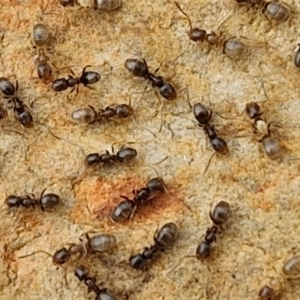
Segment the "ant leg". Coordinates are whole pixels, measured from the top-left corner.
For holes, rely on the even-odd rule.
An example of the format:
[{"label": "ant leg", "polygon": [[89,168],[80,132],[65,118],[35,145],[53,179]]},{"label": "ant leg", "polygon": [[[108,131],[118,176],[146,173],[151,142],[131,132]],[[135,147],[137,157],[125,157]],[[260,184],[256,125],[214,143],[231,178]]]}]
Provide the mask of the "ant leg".
[{"label": "ant leg", "polygon": [[181,265],[184,259],[189,258],[197,259],[196,258],[196,256],[194,255],[188,255],[186,256],[185,256],[181,258],[179,263],[176,265],[170,270],[165,273],[165,275],[169,275],[171,273]]},{"label": "ant leg", "polygon": [[136,203],[129,217],[129,219],[130,221],[133,217],[137,208],[137,207]]},{"label": "ant leg", "polygon": [[[83,253],[80,258],[80,261],[85,258],[88,252],[87,245],[89,243],[90,239],[87,232],[81,235],[79,239],[82,245],[83,251]],[[85,241],[86,239],[87,243]]]}]

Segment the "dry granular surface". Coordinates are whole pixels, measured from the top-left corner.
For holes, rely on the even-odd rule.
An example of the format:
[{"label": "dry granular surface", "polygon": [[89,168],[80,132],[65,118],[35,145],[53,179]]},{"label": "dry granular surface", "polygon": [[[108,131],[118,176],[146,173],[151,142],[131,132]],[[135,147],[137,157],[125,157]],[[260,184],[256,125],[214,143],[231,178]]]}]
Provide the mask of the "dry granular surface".
[{"label": "dry granular surface", "polygon": [[[240,59],[231,59],[222,53],[222,47],[210,47],[206,42],[195,43],[188,39],[188,21],[172,1],[144,1],[126,0],[119,10],[108,12],[85,8],[77,9],[64,7],[54,0],[2,1],[0,5],[0,75],[20,84],[18,95],[29,108],[35,122],[33,128],[21,128],[11,111],[1,122],[1,178],[0,193],[2,201],[0,237],[0,299],[63,299],[67,300],[94,299],[95,295],[87,292],[87,287],[74,276],[74,268],[83,263],[96,278],[98,284],[111,290],[118,299],[213,299],[248,300],[256,299],[260,288],[277,280],[281,281],[282,299],[300,299],[299,282],[283,280],[281,273],[283,261],[299,251],[300,222],[299,189],[299,129],[299,70],[293,64],[294,50],[297,45],[300,4],[296,1],[287,1],[292,9],[291,20],[283,23],[269,22],[260,10],[238,8],[234,0],[190,1],[184,0],[179,4],[190,16],[193,26],[216,32],[222,31],[222,38],[239,37],[245,44],[248,52]],[[36,51],[32,44],[32,27],[40,21],[46,25],[52,36],[47,54],[55,71],[54,78],[67,78],[71,71],[79,77],[84,67],[100,73],[102,78],[90,89],[81,85],[78,91],[53,92],[50,84],[43,84],[37,77],[34,62]],[[50,254],[71,243],[80,243],[79,238],[85,231],[115,234],[117,245],[113,251],[99,255],[90,253],[81,261],[75,255],[63,269],[53,265],[51,257],[40,250]],[[158,175],[166,182],[166,192],[139,207],[132,219],[121,224],[110,221],[111,210],[125,197],[132,198],[135,191],[145,186],[149,179]],[[266,157],[249,121],[243,112],[246,104],[252,101],[259,102],[282,148],[282,159],[273,161]],[[178,239],[172,249],[158,254],[143,270],[132,270],[128,264],[129,257],[152,245],[154,232],[169,221],[178,225]],[[221,199],[231,204],[231,215],[218,236],[209,260],[199,261],[195,257],[196,249],[210,224],[209,211]],[[71,121],[70,114],[76,109],[90,105],[98,110],[131,101],[135,118],[104,120],[84,127]],[[146,80],[134,76],[123,66],[127,58],[145,59],[151,72],[162,76],[176,88],[177,98],[172,101],[165,100]],[[202,129],[196,123],[189,104],[200,102],[213,110],[212,121],[218,134],[228,143],[228,155],[215,155]],[[39,195],[47,187],[46,193],[59,194],[61,202],[56,209],[42,211],[40,207],[8,209],[4,201],[8,195]],[[115,153],[123,146],[134,147],[139,154],[129,163],[112,163],[87,170],[83,160],[88,153],[111,151],[112,144]],[[262,81],[269,100],[262,89]]]}]

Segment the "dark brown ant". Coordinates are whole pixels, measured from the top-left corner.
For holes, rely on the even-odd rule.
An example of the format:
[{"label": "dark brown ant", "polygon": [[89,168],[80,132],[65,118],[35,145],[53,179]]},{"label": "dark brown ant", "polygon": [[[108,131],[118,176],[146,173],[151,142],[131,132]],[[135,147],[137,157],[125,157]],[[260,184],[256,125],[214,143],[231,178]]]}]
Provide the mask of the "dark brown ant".
[{"label": "dark brown ant", "polygon": [[169,83],[164,81],[164,78],[160,76],[156,76],[155,74],[149,72],[147,63],[146,63],[145,59],[140,60],[136,59],[127,59],[124,64],[125,68],[135,76],[144,78],[145,80],[149,80],[153,87],[155,87],[159,88],[159,91],[162,97],[166,99],[171,101],[176,99],[177,95],[175,88]]},{"label": "dark brown ant", "polygon": [[177,226],[174,222],[170,222],[161,227],[155,234],[153,239],[154,239],[155,244],[151,246],[149,247],[151,248],[146,247],[142,253],[136,254],[130,257],[129,261],[129,265],[133,268],[136,269],[140,269],[144,267],[146,263],[147,260],[151,260],[158,251],[164,251],[172,248],[175,242],[177,234]]},{"label": "dark brown ant", "polygon": [[[198,123],[198,126],[202,127],[209,140],[211,145],[216,152],[214,153],[220,153],[218,154],[226,155],[229,151],[227,144],[224,139],[220,138],[215,131],[214,126],[210,125],[209,123],[211,119],[212,115],[212,110],[206,108],[203,104],[199,103],[196,103],[193,107],[193,112],[194,116]],[[205,173],[209,165],[210,161],[212,157],[211,157],[207,166],[204,172]]]},{"label": "dark brown ant", "polygon": [[165,183],[161,177],[156,177],[151,179],[147,182],[146,187],[143,188],[134,192],[134,197],[132,200],[125,196],[120,197],[126,200],[120,202],[113,210],[110,217],[113,222],[123,222],[128,219],[132,218],[138,205],[142,204],[147,201],[155,197],[157,193],[161,193],[165,191]]},{"label": "dark brown ant", "polygon": [[70,70],[72,75],[68,75],[68,79],[62,78],[57,79],[52,82],[51,86],[54,91],[59,92],[66,90],[69,88],[72,88],[71,92],[73,92],[75,88],[77,85],[76,92],[78,92],[79,86],[82,83],[85,87],[92,88],[87,85],[93,84],[99,81],[101,77],[101,76],[98,72],[90,71],[86,71],[87,68],[91,66],[92,65],[88,65],[83,68],[83,69],[80,77],[76,77],[73,71],[71,70]]},{"label": "dark brown ant", "polygon": [[137,152],[135,149],[127,147],[128,148],[122,148],[118,151],[116,155],[112,154],[110,154],[107,150],[105,154],[92,153],[87,155],[85,159],[85,164],[88,166],[92,166],[101,164],[105,164],[113,162],[117,162],[122,163],[131,160],[137,156]]},{"label": "dark brown ant", "polygon": [[77,123],[80,124],[91,124],[97,121],[99,121],[103,119],[116,118],[125,118],[129,117],[133,115],[133,109],[129,103],[129,105],[125,104],[121,104],[113,107],[109,106],[104,109],[100,109],[98,112],[91,106],[80,108],[76,110],[71,113],[71,119]]},{"label": "dark brown ant", "polygon": [[24,197],[22,197],[14,195],[10,195],[6,198],[5,202],[9,208],[18,207],[22,206],[23,207],[34,207],[38,204],[43,211],[46,209],[51,208],[52,208],[59,204],[61,198],[57,195],[52,193],[46,194],[44,194],[46,190],[45,188],[38,199],[33,196],[28,195]]},{"label": "dark brown ant", "polygon": [[15,117],[21,125],[22,125],[27,128],[29,128],[33,126],[33,118],[26,105],[24,105],[17,95],[18,90],[19,86],[18,85],[18,81],[16,81],[16,87],[5,77],[1,77],[0,80],[0,90],[3,95],[4,99],[8,100],[8,102],[13,104],[13,108]]},{"label": "dark brown ant", "polygon": [[260,142],[262,143],[264,151],[269,158],[274,159],[281,157],[282,152],[278,142],[276,139],[271,136],[270,125],[266,121],[263,116],[263,112],[257,102],[251,102],[246,104],[246,113],[249,118],[251,122],[252,127],[254,128],[255,132],[261,136]]},{"label": "dark brown ant", "polygon": [[212,243],[216,241],[216,235],[218,231],[218,226],[220,226],[225,223],[228,219],[230,214],[230,206],[227,202],[223,201],[220,201],[215,207],[213,211],[214,212],[210,212],[210,217],[212,221],[214,224],[212,227],[207,229],[206,234],[204,240],[198,246],[196,250],[196,257],[199,261],[200,260],[207,258],[211,255],[212,249]]},{"label": "dark brown ant", "polygon": [[81,281],[84,281],[84,283],[88,288],[88,292],[89,292],[93,291],[96,295],[96,296],[95,300],[116,300],[115,296],[107,289],[105,288],[100,289],[96,283],[96,278],[89,275],[89,271],[88,270],[85,266],[82,265],[76,268],[74,273],[77,278]]},{"label": "dark brown ant", "polygon": [[71,7],[75,6],[87,8],[94,8],[95,10],[110,11],[118,9],[122,6],[123,1],[121,0],[60,0],[60,4],[65,7],[71,6],[69,7]]},{"label": "dark brown ant", "polygon": [[222,33],[218,36],[215,32],[211,31],[207,31],[203,29],[197,28],[193,28],[191,20],[189,16],[185,13],[177,2],[174,3],[180,11],[187,19],[189,23],[190,30],[188,33],[189,39],[195,42],[207,42],[210,46],[214,46],[221,47],[224,54],[232,58],[241,57],[245,53],[246,49],[246,45],[236,38],[230,38],[226,40],[222,37]]},{"label": "dark brown ant", "polygon": [[277,0],[266,1],[264,0],[234,0],[240,5],[246,5],[252,7],[262,8],[262,12],[268,20],[272,21],[283,22],[288,21],[290,17],[291,13],[289,6],[284,2]]},{"label": "dark brown ant", "polygon": [[89,253],[101,253],[106,252],[110,250],[116,246],[116,239],[114,235],[108,234],[98,234],[90,238],[88,232],[81,235],[79,244],[73,244],[75,243],[70,244],[69,248],[64,247],[58,250],[52,255],[48,253],[43,250],[39,250],[28,255],[22,256],[18,258],[22,258],[31,256],[39,252],[44,253],[52,257],[52,261],[54,265],[61,266],[68,262],[72,256],[79,254],[81,260]]}]

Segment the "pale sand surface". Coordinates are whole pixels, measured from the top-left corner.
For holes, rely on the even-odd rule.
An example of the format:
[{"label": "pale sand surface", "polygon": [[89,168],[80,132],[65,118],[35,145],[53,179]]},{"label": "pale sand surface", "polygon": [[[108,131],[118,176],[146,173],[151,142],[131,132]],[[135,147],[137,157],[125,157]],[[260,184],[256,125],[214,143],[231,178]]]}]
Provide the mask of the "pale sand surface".
[{"label": "pale sand surface", "polygon": [[[32,114],[34,119],[51,127],[53,132],[64,140],[55,139],[44,126],[37,123],[33,129],[21,129],[12,115],[2,121],[0,153],[1,161],[0,196],[3,202],[8,194],[40,193],[44,188],[61,196],[62,204],[54,211],[42,211],[38,209],[22,209],[9,211],[4,204],[1,209],[0,244],[0,299],[94,299],[94,294],[87,294],[87,288],[72,274],[77,261],[72,261],[66,271],[69,287],[65,283],[62,269],[57,270],[47,255],[39,254],[21,259],[17,257],[39,250],[53,253],[67,243],[76,243],[83,232],[93,230],[115,234],[119,245],[116,250],[102,257],[90,254],[81,262],[88,266],[93,274],[120,299],[162,299],[212,299],[249,300],[256,299],[259,288],[273,279],[280,277],[283,261],[299,251],[300,222],[299,187],[299,162],[287,159],[300,157],[299,122],[299,70],[293,66],[293,51],[299,41],[300,3],[289,1],[295,11],[289,24],[270,24],[260,12],[236,10],[233,0],[191,1],[184,0],[181,4],[196,26],[215,31],[223,20],[232,15],[222,28],[225,36],[241,36],[250,49],[245,58],[236,62],[223,55],[221,49],[214,48],[209,52],[206,44],[196,44],[188,40],[186,33],[189,25],[172,1],[145,1],[125,0],[122,9],[110,13],[88,10],[71,11],[50,0],[47,8],[43,0],[14,1],[2,0],[0,6],[0,25],[3,31],[0,49],[1,58],[0,75],[14,79],[13,74],[18,78],[25,103],[29,104],[34,98],[29,79],[33,69],[33,53],[30,41],[32,28],[40,20],[41,6],[58,15],[44,15],[42,19],[54,35],[54,51],[50,58],[58,68],[76,65],[73,69],[78,76],[85,65],[89,64],[103,76],[95,86],[97,91],[81,88],[77,96],[68,92],[56,93],[38,80],[30,80],[36,94]],[[131,92],[143,92],[147,84],[143,79],[133,78],[123,65],[129,57],[146,58],[151,72],[160,67],[159,74],[169,79],[178,91],[178,99],[169,103],[162,99],[164,127],[159,133],[161,118],[160,103],[154,92],[132,95],[132,105],[136,111],[135,120],[109,121],[87,127],[78,126],[70,121],[69,114],[75,109],[89,104],[99,109],[112,104],[128,103]],[[266,118],[281,127],[276,130],[284,150],[282,162],[271,161],[262,154],[245,115],[237,116],[248,102],[266,100],[260,85],[263,78],[270,101],[263,104]],[[156,176],[154,170],[146,165],[153,165],[167,184],[168,194],[139,210],[133,220],[124,224],[112,224],[108,218],[109,210],[120,201],[119,195],[132,196],[132,190],[144,186],[148,179]],[[179,237],[172,250],[158,256],[145,272],[131,270],[126,263],[130,255],[153,243],[153,235],[157,228],[170,221],[176,222],[179,229]],[[185,255],[193,255],[210,222],[209,211],[212,205],[221,200],[229,201],[232,209],[231,217],[218,237],[213,254],[207,262],[200,262],[193,258],[182,260]],[[212,114],[217,131],[228,141],[229,155],[215,156],[205,176],[203,172],[213,151],[206,141],[202,128],[198,128],[188,105],[186,87],[192,104],[201,101],[223,117]],[[138,157],[128,164],[105,167],[85,175],[72,191],[71,177],[84,171],[82,147],[86,153],[110,150],[113,143],[115,150],[126,144],[137,149]],[[299,281],[284,282],[283,299],[300,299]],[[23,135],[5,131],[5,128],[20,131]],[[167,274],[178,262],[183,262],[172,272]],[[154,166],[167,155],[167,160]],[[64,70],[61,75],[67,77],[68,71]]]}]

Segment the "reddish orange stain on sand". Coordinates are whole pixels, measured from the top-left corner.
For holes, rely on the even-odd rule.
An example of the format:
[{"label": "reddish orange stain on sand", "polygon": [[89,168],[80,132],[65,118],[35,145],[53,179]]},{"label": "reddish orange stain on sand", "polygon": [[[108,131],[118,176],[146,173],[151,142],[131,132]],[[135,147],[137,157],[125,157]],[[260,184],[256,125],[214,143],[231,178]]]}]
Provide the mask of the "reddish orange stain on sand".
[{"label": "reddish orange stain on sand", "polygon": [[[76,200],[76,204],[69,217],[76,223],[91,223],[91,221],[96,219],[101,220],[105,218],[108,220],[112,210],[117,204],[123,200],[120,196],[122,195],[132,199],[134,195],[132,190],[137,190],[145,187],[147,182],[150,178],[147,179],[129,176],[116,178],[112,180],[107,178],[99,178],[95,180],[83,181],[75,188]],[[162,218],[163,213],[173,214],[186,208],[184,204],[183,199],[178,196],[178,190],[174,187],[167,185],[167,192],[159,195],[148,202],[138,207],[133,218],[136,221],[141,221],[147,219]]]}]

